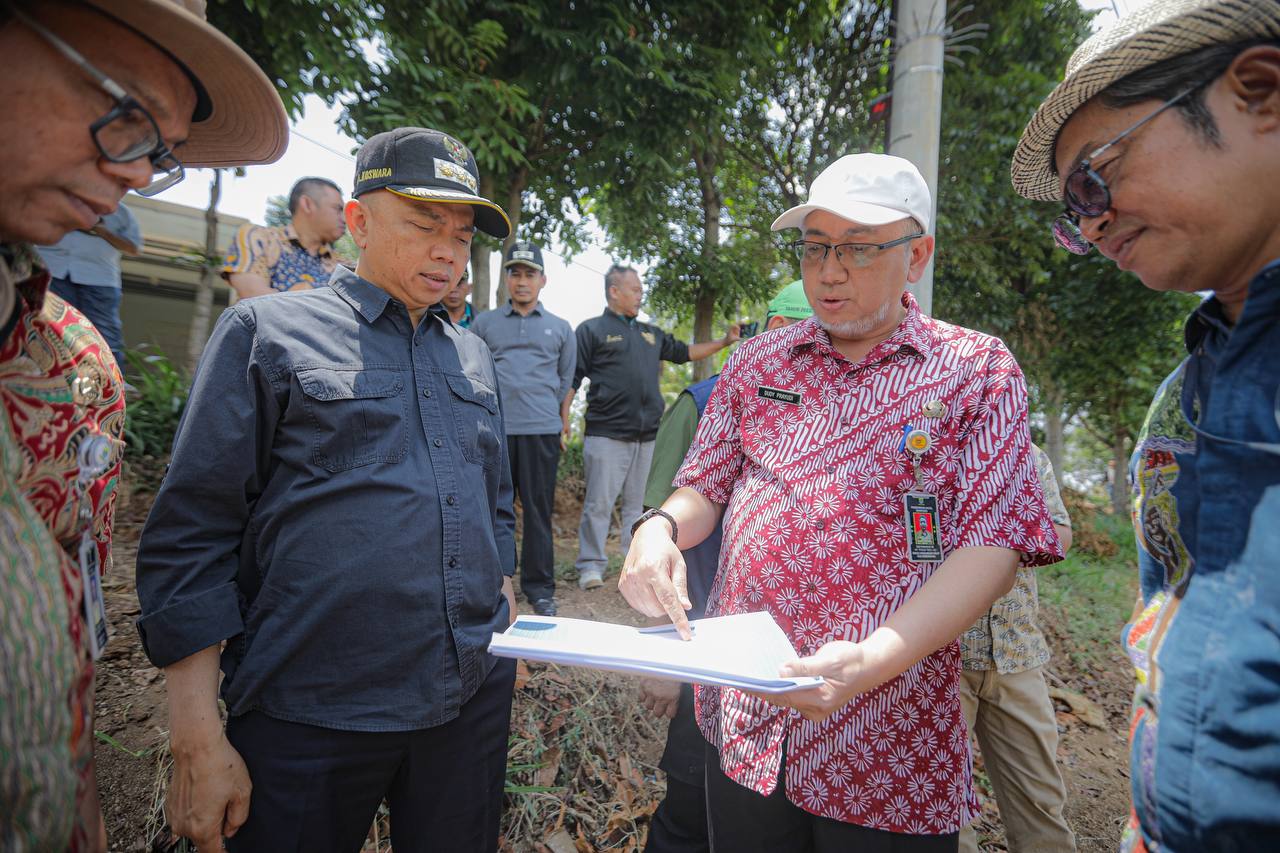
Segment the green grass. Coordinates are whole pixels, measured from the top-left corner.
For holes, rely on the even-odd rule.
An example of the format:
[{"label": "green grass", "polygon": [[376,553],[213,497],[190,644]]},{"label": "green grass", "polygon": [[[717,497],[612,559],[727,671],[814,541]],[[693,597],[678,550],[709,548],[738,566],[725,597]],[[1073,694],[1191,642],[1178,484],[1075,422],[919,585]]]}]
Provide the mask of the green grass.
[{"label": "green grass", "polygon": [[[1073,549],[1062,562],[1037,570],[1040,602],[1058,613],[1072,637],[1070,654],[1077,665],[1089,667],[1098,664],[1120,648],[1120,632],[1131,615],[1137,593],[1137,577],[1134,534],[1128,518],[1099,512],[1076,512],[1077,540],[1083,547]],[[1089,542],[1102,547],[1086,548]]]}]

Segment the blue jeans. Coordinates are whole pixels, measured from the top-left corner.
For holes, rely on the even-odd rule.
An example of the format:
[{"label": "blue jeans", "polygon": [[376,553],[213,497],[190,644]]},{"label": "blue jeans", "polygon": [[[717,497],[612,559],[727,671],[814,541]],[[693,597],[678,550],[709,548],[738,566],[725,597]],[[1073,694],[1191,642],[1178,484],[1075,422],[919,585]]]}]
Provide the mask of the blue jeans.
[{"label": "blue jeans", "polygon": [[56,277],[51,279],[50,290],[81,312],[94,326],[106,341],[122,374],[126,371],[125,350],[120,312],[122,289],[118,286],[87,285]]}]

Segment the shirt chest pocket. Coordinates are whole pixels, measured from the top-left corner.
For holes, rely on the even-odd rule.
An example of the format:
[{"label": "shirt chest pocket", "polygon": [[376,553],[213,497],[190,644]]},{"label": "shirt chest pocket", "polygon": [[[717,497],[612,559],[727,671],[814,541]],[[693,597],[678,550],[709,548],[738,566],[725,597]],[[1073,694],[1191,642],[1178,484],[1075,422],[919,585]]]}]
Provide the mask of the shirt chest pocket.
[{"label": "shirt chest pocket", "polygon": [[407,403],[402,376],[398,371],[374,369],[352,370],[314,368],[298,372],[298,378],[304,397],[304,404],[313,428],[312,458],[316,465],[334,473],[374,463],[397,463],[403,460],[407,449]]},{"label": "shirt chest pocket", "polygon": [[498,414],[498,399],[495,391],[481,381],[462,374],[445,373],[445,379],[450,391],[452,411],[463,455],[467,461],[488,468],[494,468],[500,463],[502,435]]}]

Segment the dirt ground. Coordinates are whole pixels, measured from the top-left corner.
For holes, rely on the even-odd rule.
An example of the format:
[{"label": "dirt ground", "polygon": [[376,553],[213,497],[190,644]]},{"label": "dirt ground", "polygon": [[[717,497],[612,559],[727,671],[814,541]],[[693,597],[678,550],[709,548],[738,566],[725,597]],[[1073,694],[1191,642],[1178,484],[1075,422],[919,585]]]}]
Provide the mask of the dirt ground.
[{"label": "dirt ground", "polygon": [[[163,675],[145,660],[133,623],[139,611],[132,582],[137,538],[151,501],[145,474],[136,474],[125,481],[116,515],[114,565],[104,584],[114,634],[97,672],[97,772],[112,853],[144,853],[161,825],[160,804],[169,766],[165,746],[167,723]],[[1083,695],[1098,707],[1106,721],[1103,729],[1086,723],[1064,702],[1059,702],[1059,721],[1063,734],[1059,755],[1069,791],[1068,815],[1083,853],[1115,850],[1127,811],[1128,785],[1124,738],[1130,687],[1127,664],[1118,652],[1094,671],[1081,671],[1064,652],[1061,614],[1046,613],[1046,631],[1057,654],[1049,666],[1051,683]],[[665,731],[664,724],[640,719],[624,722],[631,747],[619,756],[597,747],[598,759],[589,754],[585,763],[613,769],[599,779],[607,787],[621,777],[631,830],[619,826],[617,802],[607,824],[614,832],[594,839],[565,828],[591,826],[590,815],[572,813],[555,793],[513,794],[508,812],[506,849],[546,851],[641,848],[647,828],[642,824],[661,795],[663,783],[656,767]],[[639,621],[612,585],[587,593],[578,591],[570,565],[576,550],[577,503],[566,498],[557,502],[556,528],[557,554],[564,574],[558,588],[561,615],[635,624]],[[631,708],[635,683],[618,675],[592,673],[589,686],[593,696],[609,690],[611,709]],[[995,802],[981,783],[985,808],[977,826],[984,850],[1006,851]],[[520,691],[531,695],[534,688],[569,684],[576,676],[574,671],[533,667],[533,682]],[[547,749],[544,741],[535,759],[551,767],[537,781],[565,783],[567,773],[559,761],[559,747]],[[560,810],[555,834],[517,837],[530,831],[545,832],[545,824],[536,824],[538,796]],[[525,725],[542,703],[543,693],[531,699]],[[513,715],[513,743],[521,742],[517,715]],[[557,733],[538,722],[549,738]],[[386,850],[385,841],[367,849]],[[570,701],[559,699],[567,712]]]}]

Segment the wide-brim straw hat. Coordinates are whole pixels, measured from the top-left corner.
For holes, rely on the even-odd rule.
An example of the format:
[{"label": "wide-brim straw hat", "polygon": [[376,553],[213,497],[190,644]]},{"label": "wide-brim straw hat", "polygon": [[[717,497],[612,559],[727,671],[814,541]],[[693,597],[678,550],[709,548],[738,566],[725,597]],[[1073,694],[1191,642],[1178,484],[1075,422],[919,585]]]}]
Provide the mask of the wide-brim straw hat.
[{"label": "wide-brim straw hat", "polygon": [[88,4],[124,24],[165,51],[185,68],[203,90],[202,102],[192,123],[186,143],[174,152],[186,167],[221,167],[269,163],[280,158],[288,146],[289,130],[285,110],[273,83],[243,50],[205,20],[205,0],[85,0]]},{"label": "wide-brim straw hat", "polygon": [[1067,65],[1065,78],[1036,110],[1014,153],[1011,171],[1014,188],[1020,195],[1036,200],[1053,201],[1062,199],[1060,180],[1053,170],[1054,150],[1059,133],[1074,112],[1113,83],[1130,74],[1166,60],[1212,45],[1229,44],[1253,39],[1280,38],[1280,0],[1156,0],[1090,37],[1074,52]]}]

